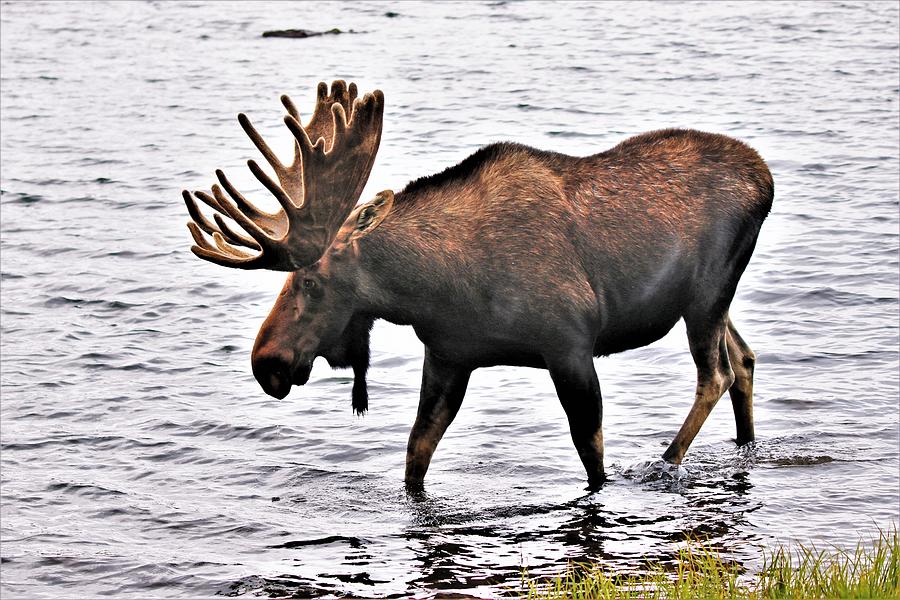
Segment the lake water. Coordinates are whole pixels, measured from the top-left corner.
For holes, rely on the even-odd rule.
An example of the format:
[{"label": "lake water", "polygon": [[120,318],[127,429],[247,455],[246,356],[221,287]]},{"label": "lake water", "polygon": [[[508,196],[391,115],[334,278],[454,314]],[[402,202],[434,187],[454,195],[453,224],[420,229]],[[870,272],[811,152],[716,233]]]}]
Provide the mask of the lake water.
[{"label": "lake water", "polygon": [[[450,4],[78,3],[4,3],[0,9],[2,165],[2,409],[0,413],[2,585],[3,598],[348,595],[422,597],[453,591],[489,598],[518,585],[522,567],[534,576],[558,572],[569,561],[602,561],[612,570],[636,569],[645,559],[669,560],[685,535],[708,537],[752,569],[765,545],[795,540],[845,544],[900,519],[900,416],[898,412],[898,5],[894,3],[547,4],[508,2]],[[351,374],[317,362],[310,383],[281,402],[263,394],[248,363],[254,336],[281,286],[283,275],[222,269],[193,257],[180,190],[207,187],[220,166],[256,200],[268,198],[243,163],[258,156],[234,118],[244,110],[280,151],[290,148],[278,96],[290,92],[301,109],[310,110],[317,81],[339,78],[385,91],[384,140],[364,197],[458,162],[483,144],[507,139],[571,154],[597,153],[636,133],[672,125],[726,133],[750,143],[768,161],[776,183],[775,204],[734,301],[731,315],[759,358],[755,385],[757,444],[736,449],[730,403],[723,399],[691,448],[680,475],[651,467],[676,432],[692,403],[695,375],[682,325],[653,346],[596,361],[604,395],[608,485],[590,495],[549,377],[540,370],[497,368],[475,372],[462,411],[438,449],[422,496],[408,497],[402,484],[407,434],[415,415],[423,352],[411,329],[379,323],[374,331],[369,414],[357,419],[350,408]],[[357,31],[308,39],[261,39],[264,30],[290,27]]]}]

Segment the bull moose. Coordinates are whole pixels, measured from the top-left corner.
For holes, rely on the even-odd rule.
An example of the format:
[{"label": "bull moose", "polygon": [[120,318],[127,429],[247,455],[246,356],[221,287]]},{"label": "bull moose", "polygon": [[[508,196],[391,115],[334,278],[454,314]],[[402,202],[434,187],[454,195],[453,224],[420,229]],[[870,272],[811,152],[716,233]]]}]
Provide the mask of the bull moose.
[{"label": "bull moose", "polygon": [[604,481],[601,390],[592,359],[658,341],[683,317],[698,378],[694,404],[662,458],[677,465],[721,395],[730,391],[739,445],[753,440],[752,387],[755,356],[729,319],[729,307],[773,200],[773,180],[764,160],[749,146],[726,136],[673,128],[637,135],[598,155],[575,157],[512,143],[493,143],[440,173],[416,179],[399,192],[381,191],[372,201],[356,206],[374,163],[381,139],[384,97],[380,90],[358,99],[356,85],[319,83],[315,110],[305,127],[293,102],[283,95],[287,126],[295,138],[293,163],[283,164],[243,113],[238,122],[275,172],[277,183],[252,159],[248,167],[282,207],[274,214],[256,208],[217,170],[218,184],[192,195],[214,210],[212,221],[203,215],[190,192],[184,191],[196,256],[225,267],[287,271],[287,280],[256,339],[252,354],[252,372],[265,392],[280,399],[307,381],[315,358],[322,355],[332,367],[353,368],[352,408],[366,412],[370,330],[376,318],[413,327],[425,350],[420,400],[406,451],[406,483],[421,484],[438,443],[459,410],[473,369],[506,364],[548,369],[568,419],[571,435],[592,487]]}]

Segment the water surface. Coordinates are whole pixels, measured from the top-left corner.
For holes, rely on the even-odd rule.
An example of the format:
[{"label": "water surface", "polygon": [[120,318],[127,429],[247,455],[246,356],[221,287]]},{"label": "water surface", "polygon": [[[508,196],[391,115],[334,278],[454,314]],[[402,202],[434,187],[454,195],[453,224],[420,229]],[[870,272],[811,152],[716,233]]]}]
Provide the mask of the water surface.
[{"label": "water surface", "polygon": [[[2,164],[2,400],[0,414],[2,585],[3,597],[378,596],[430,596],[446,590],[491,597],[518,583],[522,566],[537,575],[557,572],[569,561],[596,560],[622,571],[647,559],[668,560],[684,535],[707,536],[751,567],[765,544],[798,539],[842,544],[899,518],[898,386],[898,8],[896,3],[545,4],[506,2],[452,4],[70,3],[4,3],[0,9]],[[458,162],[483,144],[508,139],[571,154],[597,153],[636,133],[672,125],[726,133],[750,143],[768,160],[776,182],[775,205],[733,304],[732,317],[759,357],[756,385],[756,445],[736,449],[729,401],[719,404],[675,476],[652,465],[678,429],[692,402],[695,375],[682,326],[650,347],[596,361],[603,388],[609,484],[590,495],[549,378],[542,370],[496,368],[475,372],[461,413],[437,451],[423,496],[408,497],[402,483],[406,439],[416,411],[423,349],[410,329],[380,323],[374,331],[369,414],[357,419],[350,408],[351,374],[317,362],[311,382],[281,402],[265,395],[253,379],[248,361],[253,338],[281,286],[282,275],[222,269],[192,257],[180,189],[208,187],[218,166],[255,199],[268,200],[243,163],[257,155],[233,116],[245,110],[279,151],[290,148],[277,97],[286,92],[309,111],[317,81],[337,77],[384,90],[387,105],[380,153],[364,197]],[[352,29],[360,33],[304,39],[262,39],[263,30],[288,27]]]}]

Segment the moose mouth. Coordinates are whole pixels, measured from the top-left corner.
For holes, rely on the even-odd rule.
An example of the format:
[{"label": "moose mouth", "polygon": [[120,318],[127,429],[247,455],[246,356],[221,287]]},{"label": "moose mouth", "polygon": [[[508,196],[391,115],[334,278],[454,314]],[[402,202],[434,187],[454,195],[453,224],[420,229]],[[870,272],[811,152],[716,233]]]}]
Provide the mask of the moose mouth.
[{"label": "moose mouth", "polygon": [[257,377],[258,380],[265,393],[278,399],[282,399],[289,395],[292,385],[303,386],[309,379],[312,367],[312,363],[305,363],[294,369],[290,375],[285,369],[276,369],[268,372],[262,377]]},{"label": "moose mouth", "polygon": [[293,385],[301,386],[305,384],[309,379],[312,367],[312,363],[307,363],[309,364],[302,365],[295,370],[293,376]]}]

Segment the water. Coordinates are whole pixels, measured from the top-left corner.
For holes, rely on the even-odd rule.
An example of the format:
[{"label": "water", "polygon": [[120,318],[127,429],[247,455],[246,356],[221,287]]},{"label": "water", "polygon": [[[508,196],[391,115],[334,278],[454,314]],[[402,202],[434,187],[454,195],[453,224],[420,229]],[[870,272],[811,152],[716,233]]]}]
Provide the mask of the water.
[{"label": "water", "polygon": [[[897,3],[496,4],[16,3],[2,4],[2,196],[2,590],[4,597],[191,597],[215,595],[289,595],[427,596],[449,591],[492,597],[518,584],[522,566],[535,576],[557,572],[570,560],[600,560],[616,571],[637,567],[644,558],[667,560],[685,534],[707,536],[752,568],[763,545],[797,539],[843,544],[899,518],[898,377],[898,9]],[[221,269],[192,257],[180,189],[207,187],[219,166],[256,199],[267,197],[242,162],[257,155],[233,116],[245,110],[282,152],[290,145],[277,95],[287,92],[308,111],[317,81],[336,77],[384,90],[387,103],[382,147],[364,197],[456,163],[480,146],[503,138],[572,154],[596,153],[635,133],[666,126],[684,126],[731,134],[753,145],[768,161],[776,182],[775,204],[733,305],[733,318],[759,357],[756,384],[757,444],[737,449],[728,399],[717,407],[677,472],[653,464],[679,427],[693,399],[694,373],[682,326],[651,347],[596,361],[605,397],[608,486],[590,495],[549,378],[542,370],[499,368],[475,372],[461,413],[437,451],[423,496],[408,497],[402,483],[406,439],[416,406],[423,350],[410,329],[380,323],[374,332],[369,415],[354,418],[350,405],[351,374],[317,362],[311,382],[282,401],[265,396],[252,377],[248,358],[254,336],[280,286],[282,275]],[[288,27],[352,29],[362,33],[304,39],[261,39],[263,30]]]}]

